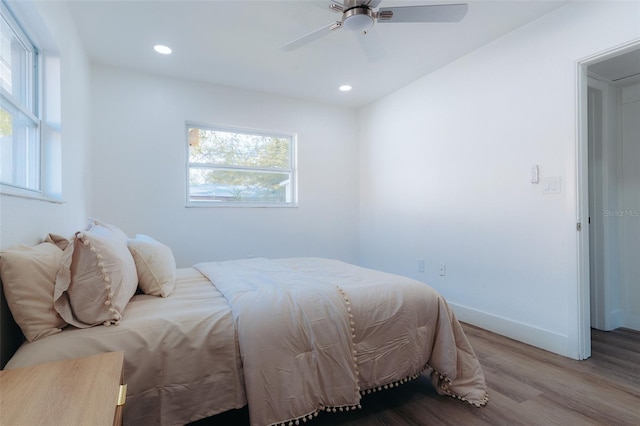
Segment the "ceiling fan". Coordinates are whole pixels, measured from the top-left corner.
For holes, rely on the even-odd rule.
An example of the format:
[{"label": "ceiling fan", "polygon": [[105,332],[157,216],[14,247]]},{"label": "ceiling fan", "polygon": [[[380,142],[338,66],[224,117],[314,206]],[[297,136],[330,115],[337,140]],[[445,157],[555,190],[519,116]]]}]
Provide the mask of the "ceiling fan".
[{"label": "ceiling fan", "polygon": [[343,14],[341,19],[305,35],[281,46],[280,51],[293,51],[326,35],[335,30],[342,28],[348,31],[355,33],[362,48],[369,61],[376,61],[384,55],[384,50],[373,27],[374,23],[393,23],[458,22],[466,15],[468,7],[466,3],[456,4],[441,4],[391,7],[382,8],[374,10],[383,0],[344,0],[343,4],[333,0],[329,7],[334,11]]}]

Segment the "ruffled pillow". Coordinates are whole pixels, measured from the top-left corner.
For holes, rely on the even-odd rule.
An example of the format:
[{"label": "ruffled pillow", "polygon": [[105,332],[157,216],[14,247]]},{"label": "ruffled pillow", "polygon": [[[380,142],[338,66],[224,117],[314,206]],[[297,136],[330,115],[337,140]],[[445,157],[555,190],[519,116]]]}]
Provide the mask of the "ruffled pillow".
[{"label": "ruffled pillow", "polygon": [[93,224],[88,231],[76,233],[73,240],[64,251],[60,268],[57,274],[54,295],[54,306],[56,310],[66,322],[80,328],[86,328],[101,324],[108,325],[119,324],[125,307],[137,289],[137,276],[134,260],[126,245],[126,237],[104,226]]}]

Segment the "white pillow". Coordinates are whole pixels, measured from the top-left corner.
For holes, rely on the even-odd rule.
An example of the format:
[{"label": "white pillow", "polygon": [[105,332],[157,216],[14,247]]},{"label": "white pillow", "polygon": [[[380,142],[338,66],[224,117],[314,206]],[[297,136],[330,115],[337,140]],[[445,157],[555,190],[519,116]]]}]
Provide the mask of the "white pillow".
[{"label": "white pillow", "polygon": [[112,237],[122,239],[126,244],[128,237],[121,229],[114,225],[106,223],[94,218],[89,218],[86,230],[98,234]]},{"label": "white pillow", "polygon": [[59,333],[66,323],[56,311],[53,305],[54,286],[57,272],[64,252],[53,243],[46,242],[33,247],[22,245],[9,248],[0,252],[0,275],[6,300],[14,319],[19,326],[28,341],[34,341],[47,336]]},{"label": "white pillow", "polygon": [[103,228],[96,232],[89,231],[77,232],[73,240],[64,251],[61,265],[57,275],[54,294],[54,307],[66,322],[80,328],[86,328],[101,324],[108,325],[119,324],[125,307],[137,289],[137,280],[135,264],[124,239],[120,236]]},{"label": "white pillow", "polygon": [[138,285],[145,294],[157,296],[166,297],[173,291],[175,285],[176,273],[176,263],[171,249],[167,246],[146,235],[138,234],[135,239],[128,239],[128,245],[129,249],[134,258],[138,279]]}]

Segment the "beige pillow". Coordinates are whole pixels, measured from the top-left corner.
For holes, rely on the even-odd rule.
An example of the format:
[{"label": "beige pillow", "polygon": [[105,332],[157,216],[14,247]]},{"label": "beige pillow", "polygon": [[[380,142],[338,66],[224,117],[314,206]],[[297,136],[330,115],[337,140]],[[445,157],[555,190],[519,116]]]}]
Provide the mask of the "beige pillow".
[{"label": "beige pillow", "polygon": [[119,324],[125,307],[137,289],[137,279],[135,265],[125,241],[118,235],[101,230],[99,233],[89,231],[78,232],[64,252],[60,269],[56,278],[54,297],[54,307],[68,323],[80,328],[86,328],[101,324],[107,325]]},{"label": "beige pillow", "polygon": [[47,336],[59,333],[66,324],[54,308],[53,301],[55,278],[64,252],[54,244],[46,242],[33,247],[27,246],[16,246],[0,252],[0,277],[2,281],[6,300],[14,319],[21,329],[27,340],[34,341]]},{"label": "beige pillow", "polygon": [[137,271],[138,285],[145,294],[166,297],[173,291],[175,285],[176,271],[176,263],[171,249],[167,246],[146,235],[138,234],[135,239],[128,239],[128,245],[129,249],[134,259]]},{"label": "beige pillow", "polygon": [[63,250],[67,247],[70,242],[68,239],[62,236],[55,234],[49,233],[45,239],[45,242],[53,243],[54,244],[59,248]]}]

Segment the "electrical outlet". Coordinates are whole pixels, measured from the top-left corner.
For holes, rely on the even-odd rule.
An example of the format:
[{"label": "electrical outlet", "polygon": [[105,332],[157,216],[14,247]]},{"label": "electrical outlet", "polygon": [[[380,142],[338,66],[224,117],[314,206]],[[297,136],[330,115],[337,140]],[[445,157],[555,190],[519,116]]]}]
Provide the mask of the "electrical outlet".
[{"label": "electrical outlet", "polygon": [[444,264],[440,264],[439,267],[439,275],[441,276],[445,276],[446,274],[446,265]]},{"label": "electrical outlet", "polygon": [[425,270],[425,260],[423,259],[418,259],[417,262],[417,271],[420,272],[424,272]]}]

